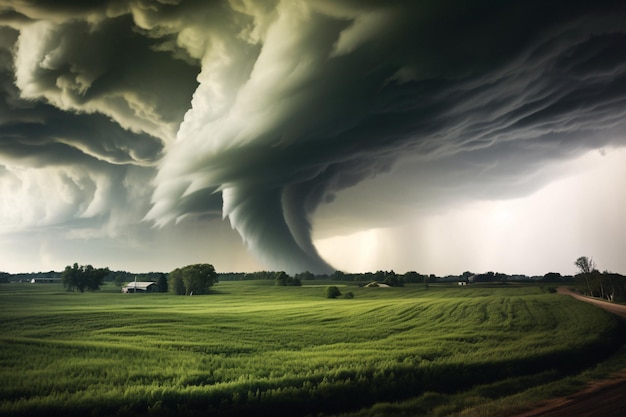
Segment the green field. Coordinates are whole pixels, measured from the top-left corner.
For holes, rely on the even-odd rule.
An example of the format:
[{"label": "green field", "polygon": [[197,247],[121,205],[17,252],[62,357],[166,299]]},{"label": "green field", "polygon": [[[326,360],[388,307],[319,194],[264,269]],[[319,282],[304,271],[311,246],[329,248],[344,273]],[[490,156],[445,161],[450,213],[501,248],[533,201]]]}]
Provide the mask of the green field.
[{"label": "green field", "polygon": [[0,415],[130,416],[135,415],[302,415],[385,415],[391,406],[409,415],[450,415],[486,403],[506,399],[537,386],[550,383],[602,360],[619,347],[620,322],[597,308],[534,286],[408,286],[401,288],[361,288],[351,283],[339,289],[354,292],[355,299],[325,299],[323,286],[277,287],[270,281],[219,282],[210,295],[188,297],[165,294],[121,294],[114,286],[95,293],[68,293],[55,284],[0,284]]}]

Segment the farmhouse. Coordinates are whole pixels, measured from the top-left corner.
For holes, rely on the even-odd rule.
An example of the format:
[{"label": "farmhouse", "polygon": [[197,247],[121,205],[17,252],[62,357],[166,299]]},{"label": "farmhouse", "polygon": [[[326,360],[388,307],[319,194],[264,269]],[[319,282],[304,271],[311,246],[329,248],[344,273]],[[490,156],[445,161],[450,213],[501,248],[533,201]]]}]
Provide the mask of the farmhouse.
[{"label": "farmhouse", "polygon": [[122,293],[143,293],[158,292],[158,288],[156,283],[151,281],[145,282],[134,281],[129,283],[122,287]]}]

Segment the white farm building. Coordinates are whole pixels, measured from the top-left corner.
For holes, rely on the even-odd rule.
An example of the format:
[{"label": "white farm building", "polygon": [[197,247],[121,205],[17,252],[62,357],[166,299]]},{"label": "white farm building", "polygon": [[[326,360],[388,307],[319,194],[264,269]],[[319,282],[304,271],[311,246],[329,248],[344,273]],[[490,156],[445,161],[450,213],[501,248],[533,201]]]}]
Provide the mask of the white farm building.
[{"label": "white farm building", "polygon": [[122,293],[143,293],[158,292],[158,287],[156,283],[151,281],[147,282],[134,281],[126,284],[122,288]]}]

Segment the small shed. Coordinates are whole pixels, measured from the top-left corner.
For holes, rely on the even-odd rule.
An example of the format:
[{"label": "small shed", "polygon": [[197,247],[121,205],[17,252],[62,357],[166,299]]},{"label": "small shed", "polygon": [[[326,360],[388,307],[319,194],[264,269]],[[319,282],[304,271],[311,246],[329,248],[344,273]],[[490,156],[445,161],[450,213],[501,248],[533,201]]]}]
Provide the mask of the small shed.
[{"label": "small shed", "polygon": [[151,281],[147,282],[134,281],[126,284],[122,288],[122,293],[145,293],[158,292],[158,287],[156,283]]}]

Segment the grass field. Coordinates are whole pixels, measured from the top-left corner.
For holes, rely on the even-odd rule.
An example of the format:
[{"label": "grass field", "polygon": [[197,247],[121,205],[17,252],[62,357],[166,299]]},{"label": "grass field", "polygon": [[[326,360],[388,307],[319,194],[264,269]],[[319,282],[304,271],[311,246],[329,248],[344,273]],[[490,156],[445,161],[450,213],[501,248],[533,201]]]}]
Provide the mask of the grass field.
[{"label": "grass field", "polygon": [[564,378],[574,369],[592,366],[619,347],[620,324],[606,313],[590,305],[531,286],[484,286],[464,287],[415,285],[402,288],[361,288],[349,283],[340,290],[354,292],[355,299],[325,299],[322,287],[277,287],[268,281],[219,282],[211,295],[187,297],[168,294],[120,294],[115,286],[96,293],[68,293],[55,284],[0,284],[0,415],[132,416],[137,415],[330,415],[348,413],[361,416],[386,415],[390,404],[401,404],[406,415],[451,415],[490,401],[497,401]]}]

